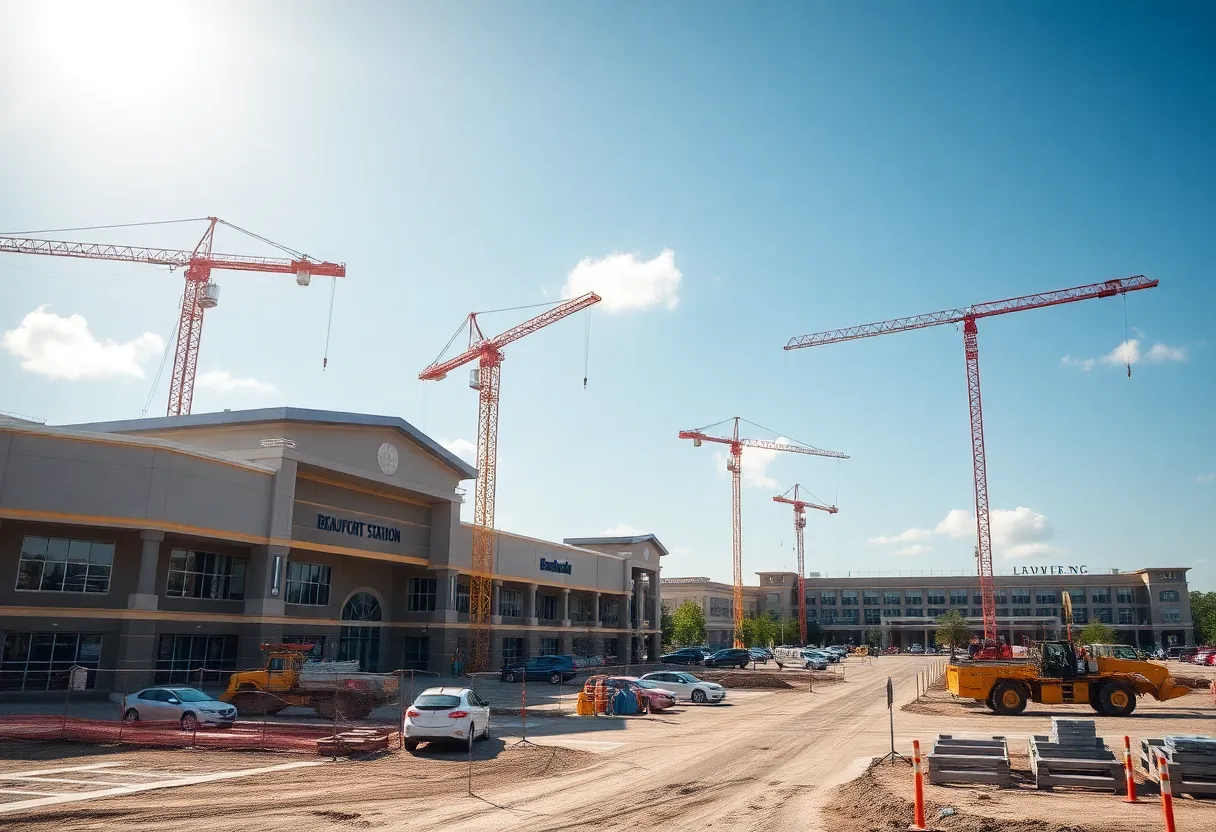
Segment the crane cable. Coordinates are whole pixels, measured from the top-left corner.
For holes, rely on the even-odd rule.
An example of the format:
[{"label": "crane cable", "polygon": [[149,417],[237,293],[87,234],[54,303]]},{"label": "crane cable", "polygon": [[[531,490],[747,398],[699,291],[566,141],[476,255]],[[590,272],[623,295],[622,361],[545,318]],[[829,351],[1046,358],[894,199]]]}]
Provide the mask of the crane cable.
[{"label": "crane cable", "polygon": [[328,316],[323,359],[323,373],[327,367],[330,338],[332,327],[333,313],[336,288],[336,277],[331,277],[331,287]]},{"label": "crane cable", "polygon": [[590,323],[591,325],[590,312],[589,307],[585,313],[585,332],[584,355],[584,366],[583,389],[587,389],[588,379],[589,357]]},{"label": "crane cable", "polygon": [[1127,373],[1127,378],[1130,379],[1132,375],[1131,364],[1131,356],[1130,343],[1128,338],[1129,332],[1127,302],[1127,294],[1125,291],[1122,295],[1124,303],[1123,305],[1125,334],[1124,343],[1124,356],[1126,361]]},{"label": "crane cable", "polygon": [[146,417],[151,405],[152,400],[160,383],[170,350],[171,346],[175,346],[180,319],[180,307],[185,299],[184,292],[178,304],[178,311],[170,337],[166,342],[162,358],[144,406],[141,412],[140,418]]}]

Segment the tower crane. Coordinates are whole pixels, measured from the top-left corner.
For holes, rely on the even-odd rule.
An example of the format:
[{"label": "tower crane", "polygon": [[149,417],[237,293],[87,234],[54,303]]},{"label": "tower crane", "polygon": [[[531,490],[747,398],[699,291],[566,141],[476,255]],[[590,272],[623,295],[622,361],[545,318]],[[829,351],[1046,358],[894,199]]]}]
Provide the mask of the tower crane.
[{"label": "tower crane", "polygon": [[[190,220],[99,226],[88,228],[54,229],[53,233],[189,222],[207,222],[207,228],[199,242],[192,251],[41,239],[22,235],[0,235],[0,253],[30,254],[151,264],[184,269],[185,286],[176,336],[174,366],[167,411],[168,416],[189,415],[191,408],[205,310],[213,308],[219,303],[219,287],[211,279],[212,270],[246,271],[295,275],[297,285],[308,286],[313,276],[346,277],[345,263],[322,262],[215,217]],[[213,239],[217,224],[226,226],[288,253],[290,258],[274,258],[212,253]]]},{"label": "tower crane", "polygon": [[807,615],[805,589],[804,530],[806,525],[805,510],[811,508],[831,514],[839,513],[835,505],[830,506],[800,499],[799,491],[800,485],[796,484],[784,494],[773,497],[774,502],[791,505],[793,509],[796,540],[798,579],[797,583],[800,642],[804,647],[807,643]]},{"label": "tower crane", "polygon": [[985,647],[997,647],[997,631],[989,504],[978,357],[977,321],[983,318],[1093,299],[1113,297],[1158,286],[1159,281],[1140,275],[1059,290],[973,305],[966,307],[828,331],[792,338],[784,347],[786,351],[948,324],[962,323],[969,403],[978,548],[977,559],[982,601]]},{"label": "tower crane", "polygon": [[488,670],[490,666],[491,594],[493,567],[493,543],[500,374],[504,346],[599,302],[602,298],[592,291],[578,297],[563,302],[530,319],[494,337],[486,338],[478,324],[476,312],[470,313],[443,351],[447,350],[467,325],[469,335],[468,348],[461,354],[446,360],[441,356],[419,373],[420,381],[442,380],[450,371],[476,360],[479,365],[470,371],[470,387],[479,392],[479,409],[477,455],[477,478],[475,495],[470,588],[470,634],[468,648],[468,662],[471,671]]},{"label": "tower crane", "polygon": [[[849,456],[841,452],[825,450],[797,442],[784,443],[765,440],[743,438],[739,436],[740,417],[734,418],[693,430],[679,431],[678,438],[692,440],[694,447],[699,447],[705,442],[728,445],[729,449],[726,468],[732,475],[732,534],[734,642],[736,647],[743,647],[739,631],[743,621],[743,599],[741,533],[741,458],[743,446],[777,451],[798,453],[846,460]],[[707,434],[706,430],[726,423],[733,422],[732,435],[724,437]]]}]

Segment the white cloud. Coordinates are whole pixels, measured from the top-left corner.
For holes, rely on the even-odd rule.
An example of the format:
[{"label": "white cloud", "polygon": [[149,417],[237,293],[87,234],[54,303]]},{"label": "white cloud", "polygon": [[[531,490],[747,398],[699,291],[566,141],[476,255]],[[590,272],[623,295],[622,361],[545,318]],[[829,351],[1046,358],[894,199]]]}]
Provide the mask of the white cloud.
[{"label": "white cloud", "polygon": [[198,376],[196,386],[202,389],[226,393],[240,391],[246,391],[265,394],[269,394],[277,392],[275,387],[271,384],[251,377],[235,376],[227,371],[221,370],[211,370]]},{"label": "white cloud", "polygon": [[1202,484],[1210,483],[1216,480],[1216,473],[1210,473],[1202,475],[1196,477],[1196,482]]},{"label": "white cloud", "polygon": [[1065,366],[1077,366],[1085,372],[1092,370],[1096,362],[1096,359],[1075,359],[1070,355],[1065,355],[1061,360],[1061,364]]},{"label": "white cloud", "polygon": [[[749,447],[745,449],[741,457],[742,461],[742,478],[744,485],[761,488],[773,489],[778,486],[778,482],[767,474],[767,469],[780,452],[774,449]],[[729,474],[727,467],[728,454],[718,451],[714,455],[714,462],[719,472],[723,474]],[[776,444],[791,445],[791,440],[783,436],[779,436],[774,440]]]},{"label": "white cloud", "polygon": [[1145,361],[1149,363],[1160,363],[1172,361],[1183,362],[1187,360],[1186,349],[1181,347],[1171,347],[1159,342],[1153,345],[1145,357]]},{"label": "white cloud", "polygon": [[931,547],[920,544],[914,544],[912,545],[895,551],[894,554],[898,556],[914,556],[926,553],[932,551]]},{"label": "white cloud", "polygon": [[1135,365],[1141,363],[1155,364],[1171,362],[1184,362],[1188,360],[1186,348],[1170,346],[1157,341],[1146,351],[1142,350],[1143,342],[1140,338],[1132,338],[1121,343],[1108,353],[1099,359],[1088,358],[1080,359],[1067,355],[1061,359],[1062,366],[1075,366],[1088,373],[1099,362],[1111,366]]},{"label": "white cloud", "polygon": [[878,536],[867,539],[867,543],[881,545],[908,542],[925,539],[931,536],[932,531],[928,529],[914,528],[910,528],[899,534],[894,536]]},{"label": "white cloud", "polygon": [[475,444],[467,440],[458,438],[453,440],[439,439],[439,444],[453,454],[461,458],[470,463],[474,463],[476,458],[476,448]]},{"label": "white cloud", "polygon": [[1064,554],[1068,550],[1046,543],[1024,543],[1011,546],[1003,550],[1001,554],[1007,558],[1019,558],[1059,554]]},{"label": "white cloud", "polygon": [[603,298],[602,304],[610,311],[648,308],[659,304],[673,310],[678,302],[678,289],[683,274],[674,265],[674,251],[666,248],[652,260],[641,261],[635,253],[614,253],[600,260],[583,258],[570,273],[562,289],[562,298],[572,298],[593,290]]},{"label": "white cloud", "polygon": [[627,524],[622,523],[601,531],[601,535],[605,536],[622,537],[628,537],[640,535],[641,531]]},{"label": "white cloud", "polygon": [[942,534],[952,538],[962,538],[976,533],[976,526],[974,518],[968,511],[961,509],[952,509],[945,518],[936,525],[934,531],[938,534]]},{"label": "white cloud", "polygon": [[18,327],[0,335],[0,343],[11,354],[21,359],[21,369],[55,379],[73,380],[124,377],[144,378],[143,364],[160,356],[165,346],[164,341],[158,334],[146,332],[127,342],[119,343],[109,339],[100,342],[91,332],[84,317],[77,315],[62,317],[49,311],[49,306],[43,304],[25,316]]}]

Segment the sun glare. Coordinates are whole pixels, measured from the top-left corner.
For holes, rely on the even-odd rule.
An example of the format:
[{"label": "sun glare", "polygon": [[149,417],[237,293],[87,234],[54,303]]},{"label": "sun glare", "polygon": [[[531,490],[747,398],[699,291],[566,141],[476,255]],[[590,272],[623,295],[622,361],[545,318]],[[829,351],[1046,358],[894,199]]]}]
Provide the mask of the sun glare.
[{"label": "sun glare", "polygon": [[138,96],[160,91],[182,82],[196,39],[195,21],[187,3],[174,0],[121,0],[101,1],[73,0],[68,2],[46,2],[31,6],[30,44],[42,59],[45,71],[77,91],[104,96]]}]

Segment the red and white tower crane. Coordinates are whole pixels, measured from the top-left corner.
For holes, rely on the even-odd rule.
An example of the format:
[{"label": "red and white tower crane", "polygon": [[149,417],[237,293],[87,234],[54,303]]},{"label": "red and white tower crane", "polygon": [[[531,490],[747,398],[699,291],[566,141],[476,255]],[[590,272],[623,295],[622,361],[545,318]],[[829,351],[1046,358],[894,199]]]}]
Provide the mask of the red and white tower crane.
[{"label": "red and white tower crane", "polygon": [[983,318],[1093,299],[1113,297],[1158,286],[1159,281],[1141,275],[1054,291],[977,304],[972,306],[828,331],[792,338],[783,349],[788,350],[811,347],[941,325],[962,323],[969,400],[978,546],[977,561],[982,599],[985,641],[990,648],[997,645],[997,635],[994,578],[991,543],[989,501],[984,441],[977,338],[977,321]]},{"label": "red and white tower crane", "polygon": [[[693,430],[679,431],[678,438],[692,440],[694,447],[700,447],[704,441],[730,446],[726,467],[731,474],[732,482],[732,531],[734,639],[736,647],[741,647],[740,628],[743,621],[743,591],[741,537],[741,456],[743,447],[761,448],[774,451],[790,452],[839,459],[849,459],[848,455],[840,452],[825,450],[794,441],[784,442],[743,438],[739,435],[740,416]],[[731,435],[725,437],[710,435],[704,431],[732,421],[733,427]]]},{"label": "red and white tower crane", "polygon": [[490,339],[483,335],[477,320],[478,313],[471,313],[445,348],[444,353],[467,325],[469,336],[467,351],[444,361],[441,356],[418,375],[420,380],[442,380],[450,371],[476,360],[479,365],[470,372],[470,387],[479,391],[479,409],[477,455],[477,478],[475,495],[470,588],[470,629],[468,662],[471,672],[490,669],[491,605],[493,562],[493,537],[496,488],[496,457],[498,424],[500,369],[504,358],[502,347],[601,301],[601,297],[591,292],[562,303]]},{"label": "red and white tower crane", "polygon": [[773,497],[774,502],[791,505],[793,509],[796,542],[798,575],[797,586],[800,642],[804,647],[807,643],[807,615],[805,589],[804,532],[806,524],[805,509],[810,508],[832,514],[838,513],[838,508],[834,505],[829,506],[801,499],[799,493],[800,485],[796,484],[784,494]]},{"label": "red and white tower crane", "polygon": [[[176,338],[174,366],[167,412],[168,416],[189,415],[191,408],[205,310],[213,308],[218,304],[219,288],[210,278],[214,270],[246,271],[295,275],[297,285],[308,286],[313,276],[345,277],[345,264],[317,260],[214,217],[191,220],[100,226],[94,228],[115,228],[183,222],[207,222],[207,229],[193,251],[40,239],[21,235],[0,235],[0,253],[17,253],[152,264],[184,269],[185,286]],[[217,224],[226,226],[288,253],[290,258],[273,258],[213,253],[212,248],[214,234]],[[58,232],[85,231],[93,228],[54,229]]]}]

